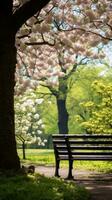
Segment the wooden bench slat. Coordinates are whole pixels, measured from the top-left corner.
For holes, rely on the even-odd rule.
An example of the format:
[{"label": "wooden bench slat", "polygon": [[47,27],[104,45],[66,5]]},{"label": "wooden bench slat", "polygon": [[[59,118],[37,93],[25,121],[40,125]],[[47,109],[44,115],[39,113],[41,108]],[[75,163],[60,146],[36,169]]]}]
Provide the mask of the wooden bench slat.
[{"label": "wooden bench slat", "polygon": [[[95,144],[100,145],[101,144],[105,144],[110,145],[108,144],[112,145],[112,141],[69,141],[69,143],[70,145],[75,144],[87,145],[91,144]],[[59,144],[63,144],[66,142],[64,141],[53,141],[54,143]]]},{"label": "wooden bench slat", "polygon": [[[87,152],[73,152],[70,154],[75,155],[86,155],[84,154],[89,155],[112,155],[112,151],[110,152],[89,152],[85,151]],[[61,155],[68,155],[68,151],[59,151],[58,153]]]},{"label": "wooden bench slat", "polygon": [[98,156],[94,155],[75,155],[73,158],[73,160],[112,160],[112,155],[105,155],[107,156],[103,155],[96,155]]},{"label": "wooden bench slat", "polygon": [[[112,146],[71,146],[70,149],[73,150],[77,150],[78,149],[83,150],[87,149],[88,150],[112,150]],[[62,147],[57,147],[57,149],[67,149],[67,147],[61,148]]]},{"label": "wooden bench slat", "polygon": [[62,134],[58,135],[60,134],[56,135],[58,134],[53,134],[52,137],[53,138],[57,139],[58,137],[59,139],[67,137],[68,138],[74,138],[72,139],[77,138],[103,138],[101,139],[107,138],[107,139],[111,138],[112,140],[112,134],[90,134],[92,135],[88,134]]},{"label": "wooden bench slat", "polygon": [[[106,155],[106,157],[102,156],[96,157],[97,156],[92,156],[88,157],[85,155],[86,156],[79,155],[81,156],[72,157],[71,160],[84,160],[88,161],[86,160],[97,161],[112,161],[112,155],[111,157],[107,157]],[[61,160],[59,159],[64,160],[69,160],[69,156],[65,155],[67,156],[64,155],[62,156],[58,156],[60,157],[57,159]]]}]

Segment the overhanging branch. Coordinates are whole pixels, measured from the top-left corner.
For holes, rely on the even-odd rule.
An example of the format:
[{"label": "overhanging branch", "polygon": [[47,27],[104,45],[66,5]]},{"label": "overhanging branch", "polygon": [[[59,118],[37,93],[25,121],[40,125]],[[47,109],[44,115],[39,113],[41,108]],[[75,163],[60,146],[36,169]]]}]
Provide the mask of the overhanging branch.
[{"label": "overhanging branch", "polygon": [[30,0],[25,3],[17,10],[15,12],[13,15],[13,19],[14,29],[16,33],[24,23],[35,14],[39,11],[45,6],[49,3],[50,0]]}]

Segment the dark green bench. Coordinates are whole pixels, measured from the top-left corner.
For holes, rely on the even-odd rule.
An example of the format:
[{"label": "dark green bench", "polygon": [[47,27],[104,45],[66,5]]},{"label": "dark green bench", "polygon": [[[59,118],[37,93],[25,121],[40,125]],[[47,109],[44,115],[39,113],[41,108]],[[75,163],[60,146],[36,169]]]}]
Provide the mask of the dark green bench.
[{"label": "dark green bench", "polygon": [[69,179],[73,178],[72,173],[73,165],[73,161],[76,160],[84,160],[107,161],[112,161],[112,135],[108,134],[102,135],[92,134],[59,134],[61,135],[54,134],[52,137],[54,149],[55,159],[56,165],[55,172],[55,176],[58,176],[59,178],[59,169],[60,161],[63,160],[68,160],[69,162],[69,168],[68,177]]}]

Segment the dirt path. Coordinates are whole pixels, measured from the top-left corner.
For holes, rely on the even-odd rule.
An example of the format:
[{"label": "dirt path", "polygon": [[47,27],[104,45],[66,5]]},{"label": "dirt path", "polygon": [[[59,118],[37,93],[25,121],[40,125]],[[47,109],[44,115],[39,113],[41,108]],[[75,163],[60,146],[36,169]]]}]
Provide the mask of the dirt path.
[{"label": "dirt path", "polygon": [[[90,200],[112,200],[112,173],[110,174],[95,173],[94,171],[87,171],[77,170],[73,170],[74,180],[74,182],[80,185],[84,185],[91,193],[92,195],[92,199]],[[36,169],[36,173],[44,174],[45,176],[52,177],[54,176],[54,167],[37,166]],[[62,178],[66,178],[67,176],[67,169],[61,169],[60,172],[60,174]]]}]

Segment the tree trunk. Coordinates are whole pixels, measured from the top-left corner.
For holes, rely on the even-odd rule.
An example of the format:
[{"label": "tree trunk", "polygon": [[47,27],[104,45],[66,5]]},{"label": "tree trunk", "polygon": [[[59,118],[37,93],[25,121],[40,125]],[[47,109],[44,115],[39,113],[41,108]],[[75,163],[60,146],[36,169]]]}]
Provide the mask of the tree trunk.
[{"label": "tree trunk", "polygon": [[57,103],[58,115],[58,124],[59,134],[68,134],[68,117],[69,117],[66,106],[66,99],[58,99],[57,97],[56,101],[57,99]]},{"label": "tree trunk", "polygon": [[16,33],[27,20],[43,8],[50,0],[46,0],[42,1],[40,0],[36,1],[30,0],[31,1],[26,1],[23,5],[21,4],[20,8],[13,12],[13,4],[14,0],[2,0],[0,3],[0,169],[3,170],[7,169],[18,170],[20,167],[20,163],[16,148],[15,132],[14,115],[14,90],[15,80],[14,73],[15,75],[16,56],[15,39],[15,35]]},{"label": "tree trunk", "polygon": [[23,154],[23,159],[25,160],[26,159],[25,150],[25,142],[22,142],[22,146]]},{"label": "tree trunk", "polygon": [[63,77],[62,77],[60,78],[59,79],[59,89],[57,95],[55,95],[57,104],[58,118],[58,124],[59,134],[68,134],[69,130],[68,129],[68,125],[69,115],[67,111],[66,102],[68,90],[67,81],[68,80]]},{"label": "tree trunk", "polygon": [[0,15],[0,169],[3,170],[7,169],[18,170],[20,167],[20,163],[19,158],[17,154],[15,136],[14,111],[14,95],[15,75],[16,56],[15,39],[15,35],[13,31],[13,29],[10,18],[8,15],[4,15],[1,10]]}]

